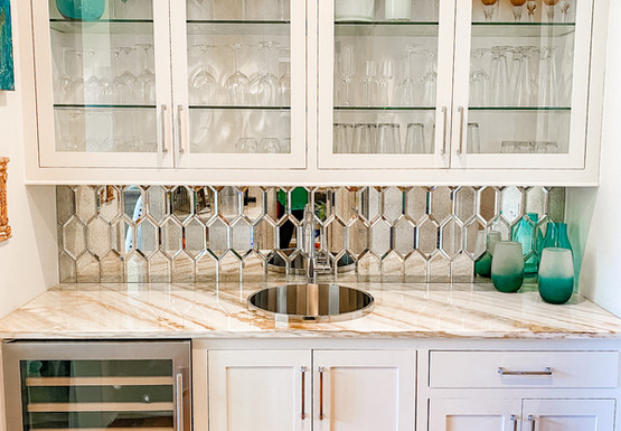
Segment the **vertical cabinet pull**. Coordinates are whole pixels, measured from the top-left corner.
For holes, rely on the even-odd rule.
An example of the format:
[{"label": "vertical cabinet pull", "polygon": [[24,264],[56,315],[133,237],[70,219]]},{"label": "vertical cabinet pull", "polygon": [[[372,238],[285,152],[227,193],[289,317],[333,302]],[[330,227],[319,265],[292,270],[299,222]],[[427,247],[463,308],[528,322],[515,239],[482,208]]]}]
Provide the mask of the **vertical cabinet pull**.
[{"label": "vertical cabinet pull", "polygon": [[169,120],[168,105],[162,105],[161,108],[161,152],[165,154],[169,152],[168,133],[168,126]]},{"label": "vertical cabinet pull", "polygon": [[457,154],[460,155],[463,153],[464,131],[465,107],[461,106],[459,107],[460,121],[460,137],[459,146],[457,150]]},{"label": "vertical cabinet pull", "polygon": [[184,420],[183,397],[183,374],[180,373],[176,375],[176,431],[184,431],[184,425],[183,420]]},{"label": "vertical cabinet pull", "polygon": [[187,148],[186,139],[185,140],[186,135],[185,120],[185,109],[184,105],[178,105],[177,119],[178,133],[179,147],[179,151],[181,154],[185,154],[189,153],[189,148]]},{"label": "vertical cabinet pull", "polygon": [[511,414],[510,419],[513,423],[513,431],[517,431],[518,427],[518,420],[516,415],[512,415]]},{"label": "vertical cabinet pull", "polygon": [[301,420],[305,420],[305,406],[306,402],[305,397],[306,388],[305,387],[305,381],[306,367],[302,366],[301,369]]},{"label": "vertical cabinet pull", "polygon": [[443,141],[441,150],[440,154],[445,156],[446,152],[447,136],[448,114],[448,109],[447,105],[442,107],[443,119]]},{"label": "vertical cabinet pull", "polygon": [[320,366],[321,367],[318,367],[320,382],[320,401],[319,416],[319,420],[323,420],[324,418],[324,367]]},{"label": "vertical cabinet pull", "polygon": [[536,431],[536,421],[534,416],[533,415],[529,415],[528,417],[528,421],[532,423],[531,431]]}]

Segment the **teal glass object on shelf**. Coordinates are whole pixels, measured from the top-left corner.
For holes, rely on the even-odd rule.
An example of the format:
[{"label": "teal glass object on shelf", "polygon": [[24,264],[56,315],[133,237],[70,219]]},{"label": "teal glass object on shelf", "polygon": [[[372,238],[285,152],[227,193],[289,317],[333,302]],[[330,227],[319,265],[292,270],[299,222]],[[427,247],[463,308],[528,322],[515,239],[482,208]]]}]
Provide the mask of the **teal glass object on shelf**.
[{"label": "teal glass object on shelf", "polygon": [[495,248],[496,244],[501,240],[501,236],[499,232],[490,232],[486,239],[487,244],[485,252],[481,256],[475,263],[475,271],[479,276],[487,278],[491,278],[491,270],[492,258]]},{"label": "teal glass object on shelf", "polygon": [[538,262],[538,256],[536,253],[536,225],[539,219],[538,213],[528,213],[526,217],[524,217],[516,224],[512,230],[512,241],[521,243],[522,244],[525,261],[525,273],[529,274],[533,274],[537,272]]},{"label": "teal glass object on shelf", "polygon": [[522,245],[517,242],[499,242],[495,248],[492,261],[491,274],[494,287],[501,292],[510,293],[516,292],[522,287],[524,279],[524,270],[525,266]]},{"label": "teal glass object on shelf", "polygon": [[105,0],[56,0],[57,6],[59,11],[65,18],[74,20],[89,21],[94,21],[100,19],[104,13],[106,4]]},{"label": "teal glass object on shelf", "polygon": [[571,251],[573,256],[573,249],[569,240],[567,230],[567,224],[563,223],[549,223],[547,226],[545,239],[544,240],[541,249],[538,253],[541,261],[541,259],[543,252],[546,248],[556,247],[566,249]]},{"label": "teal glass object on shelf", "polygon": [[543,250],[538,279],[538,287],[540,295],[545,302],[556,304],[562,304],[567,302],[571,298],[574,288],[574,275],[573,254],[570,249],[554,247],[550,247]]}]

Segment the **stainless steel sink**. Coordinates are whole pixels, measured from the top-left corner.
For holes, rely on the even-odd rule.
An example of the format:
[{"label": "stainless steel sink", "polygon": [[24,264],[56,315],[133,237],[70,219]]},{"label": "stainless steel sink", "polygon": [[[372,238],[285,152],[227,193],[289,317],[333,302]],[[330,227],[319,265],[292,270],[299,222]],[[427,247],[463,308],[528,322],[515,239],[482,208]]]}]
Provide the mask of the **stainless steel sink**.
[{"label": "stainless steel sink", "polygon": [[374,299],[369,293],[356,289],[336,284],[292,284],[271,288],[267,288],[256,292],[248,298],[248,308],[259,315],[276,320],[280,318],[295,321],[334,322],[355,319],[372,312],[374,305]]}]

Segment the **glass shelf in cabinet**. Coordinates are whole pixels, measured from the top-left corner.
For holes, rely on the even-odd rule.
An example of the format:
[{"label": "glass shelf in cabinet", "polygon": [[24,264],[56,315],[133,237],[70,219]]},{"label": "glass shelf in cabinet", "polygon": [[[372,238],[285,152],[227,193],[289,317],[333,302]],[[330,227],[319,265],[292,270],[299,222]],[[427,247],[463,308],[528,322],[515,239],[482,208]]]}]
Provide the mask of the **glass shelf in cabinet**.
[{"label": "glass shelf in cabinet", "polygon": [[562,37],[575,33],[576,23],[519,23],[497,22],[474,22],[472,25],[472,37]]},{"label": "glass shelf in cabinet", "polygon": [[335,22],[335,36],[362,36],[385,37],[405,36],[406,37],[429,37],[438,36],[439,32],[439,22],[432,22],[375,21],[371,22]]},{"label": "glass shelf in cabinet", "polygon": [[290,111],[292,107],[288,106],[241,106],[219,105],[190,105],[188,109],[197,110],[238,110],[271,111]]},{"label": "glass shelf in cabinet", "polygon": [[409,107],[379,107],[375,106],[371,107],[349,106],[335,106],[333,110],[342,111],[367,111],[371,112],[376,111],[397,111],[401,112],[414,111],[434,111],[437,109],[434,107],[423,106]]},{"label": "glass shelf in cabinet", "polygon": [[61,19],[50,19],[50,28],[55,31],[65,34],[81,34],[85,33],[92,34],[153,34],[153,27],[154,21],[145,19],[122,20],[118,19],[108,20],[86,21],[81,21]]},{"label": "glass shelf in cabinet", "polygon": [[258,35],[275,36],[289,36],[291,32],[290,29],[290,21],[215,21],[187,21],[187,31],[189,35],[207,35],[230,36],[254,36]]},{"label": "glass shelf in cabinet", "polygon": [[55,104],[53,108],[62,110],[64,109],[68,110],[85,109],[101,109],[105,110],[126,109],[144,110],[157,109],[156,105],[151,105],[117,104],[111,105],[113,104]]},{"label": "glass shelf in cabinet", "polygon": [[505,112],[530,112],[534,111],[553,112],[570,112],[572,108],[570,107],[489,107],[486,106],[482,107],[469,107],[469,111],[482,111]]}]

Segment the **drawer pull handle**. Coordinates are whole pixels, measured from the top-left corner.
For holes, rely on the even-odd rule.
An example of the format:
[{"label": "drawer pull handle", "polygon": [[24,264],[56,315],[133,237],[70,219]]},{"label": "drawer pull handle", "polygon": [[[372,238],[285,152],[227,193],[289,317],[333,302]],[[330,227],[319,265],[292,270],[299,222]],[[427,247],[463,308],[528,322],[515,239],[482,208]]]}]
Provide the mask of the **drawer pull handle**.
[{"label": "drawer pull handle", "polygon": [[552,376],[553,372],[551,367],[545,367],[544,371],[509,371],[502,367],[498,367],[498,374],[501,376]]},{"label": "drawer pull handle", "polygon": [[518,422],[517,417],[516,415],[512,415],[511,414],[510,419],[513,423],[513,431],[517,431],[518,427]]},{"label": "drawer pull handle", "polygon": [[180,373],[176,375],[176,431],[184,431],[184,421],[183,423],[184,415],[183,392],[183,374]]},{"label": "drawer pull handle", "polygon": [[301,369],[301,420],[305,420],[305,381],[306,367],[302,366]]},{"label": "drawer pull handle", "polygon": [[531,431],[536,431],[536,423],[535,419],[533,415],[529,415],[528,417],[528,421],[532,423]]},{"label": "drawer pull handle", "polygon": [[320,379],[320,404],[319,419],[321,422],[324,418],[324,367],[321,366],[317,368],[319,373]]}]

